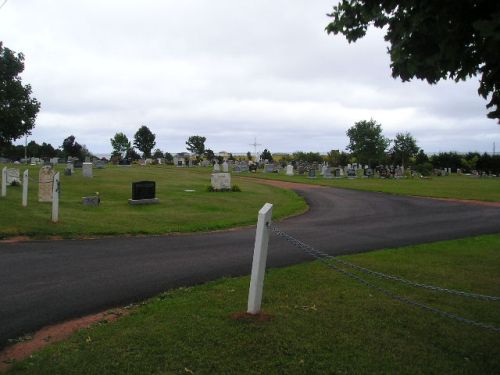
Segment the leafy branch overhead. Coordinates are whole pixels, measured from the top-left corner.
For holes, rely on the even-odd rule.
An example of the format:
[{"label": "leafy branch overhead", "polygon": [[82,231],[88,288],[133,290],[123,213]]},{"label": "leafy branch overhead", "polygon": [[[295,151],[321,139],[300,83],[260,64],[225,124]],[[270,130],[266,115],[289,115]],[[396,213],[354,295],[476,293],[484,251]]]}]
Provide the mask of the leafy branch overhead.
[{"label": "leafy branch overhead", "polygon": [[333,20],[326,28],[328,33],[343,34],[349,42],[355,42],[366,35],[367,27],[373,25],[386,31],[385,40],[390,43],[389,51],[393,78],[399,77],[405,82],[415,77],[433,84],[442,79],[450,78],[456,81],[465,80],[474,76],[480,76],[478,93],[485,99],[490,99],[486,107],[491,110],[487,117],[500,121],[500,1],[488,0],[458,1],[408,1],[404,2],[389,0],[376,1],[364,0],[342,0],[329,15]]},{"label": "leafy branch overhead", "polygon": [[0,41],[0,147],[7,144],[29,133],[35,125],[36,116],[40,108],[40,104],[36,99],[31,97],[32,90],[30,85],[23,85],[19,74],[23,72],[24,68],[24,55],[21,53],[17,54],[13,51],[3,46]]}]

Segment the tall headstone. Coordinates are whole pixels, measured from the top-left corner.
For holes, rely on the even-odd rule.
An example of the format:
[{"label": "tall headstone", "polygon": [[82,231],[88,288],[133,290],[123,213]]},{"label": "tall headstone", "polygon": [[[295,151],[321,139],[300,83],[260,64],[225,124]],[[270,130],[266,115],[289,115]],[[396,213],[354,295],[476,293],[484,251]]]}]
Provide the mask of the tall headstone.
[{"label": "tall headstone", "polygon": [[324,168],[323,169],[323,176],[325,179],[329,179],[333,178],[332,171],[333,170],[329,167],[324,166],[326,167]]},{"label": "tall headstone", "polygon": [[294,175],[293,166],[294,165],[288,164],[286,170],[286,175],[288,176],[292,176]]},{"label": "tall headstone", "polygon": [[92,167],[93,169],[93,164],[89,162],[86,162],[82,164],[82,171],[83,177],[93,178],[93,172]]},{"label": "tall headstone", "polygon": [[52,202],[52,195],[53,181],[55,173],[50,166],[43,166],[39,172],[39,189],[38,196],[39,202]]},{"label": "tall headstone", "polygon": [[25,207],[27,206],[28,202],[28,188],[29,178],[29,174],[28,170],[25,170],[23,174],[23,185],[22,202],[22,206]]},{"label": "tall headstone", "polygon": [[52,188],[52,222],[56,223],[58,222],[59,210],[59,203],[60,181],[60,174],[58,173],[57,172],[54,176]]},{"label": "tall headstone", "polygon": [[312,169],[309,169],[308,174],[308,178],[316,178],[316,170],[314,168],[310,168]]},{"label": "tall headstone", "polygon": [[228,173],[228,165],[227,161],[224,161],[222,165],[222,170],[224,173]]},{"label": "tall headstone", "polygon": [[7,178],[7,167],[5,167],[2,169],[2,173],[1,190],[1,196],[4,197],[6,196]]},{"label": "tall headstone", "polygon": [[213,172],[220,172],[220,166],[217,161],[216,161],[213,167]]}]

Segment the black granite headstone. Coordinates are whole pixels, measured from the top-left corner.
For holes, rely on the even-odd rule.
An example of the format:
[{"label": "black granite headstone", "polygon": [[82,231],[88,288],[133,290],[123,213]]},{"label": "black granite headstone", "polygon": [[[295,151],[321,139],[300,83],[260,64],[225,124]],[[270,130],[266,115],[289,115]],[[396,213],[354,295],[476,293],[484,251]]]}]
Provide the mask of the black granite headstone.
[{"label": "black granite headstone", "polygon": [[133,182],[132,185],[132,200],[153,199],[155,198],[155,182],[153,181],[141,181],[137,182]]}]

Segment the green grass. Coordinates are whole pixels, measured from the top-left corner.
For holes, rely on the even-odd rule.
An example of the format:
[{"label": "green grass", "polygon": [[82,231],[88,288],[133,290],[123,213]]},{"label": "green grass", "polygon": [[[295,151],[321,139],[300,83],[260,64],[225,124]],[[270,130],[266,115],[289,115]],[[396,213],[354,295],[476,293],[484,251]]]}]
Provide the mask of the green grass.
[{"label": "green grass", "polygon": [[[167,292],[134,309],[132,314],[114,323],[102,324],[80,331],[67,341],[52,345],[15,366],[9,374],[313,374],[498,374],[500,370],[500,334],[458,323],[392,300],[335,272],[319,262],[311,262],[291,267],[271,270],[266,274],[263,309],[274,318],[270,321],[234,320],[231,313],[245,311],[249,281],[247,277],[221,280],[204,285]],[[492,295],[500,295],[500,234],[379,251],[342,257],[358,264],[418,281]],[[500,302],[488,302],[465,299],[373,280],[377,283],[419,301],[460,315],[500,326]]]},{"label": "green grass", "polygon": [[[305,202],[293,192],[267,186],[233,176],[232,184],[238,184],[242,192],[208,193],[207,188],[210,184],[210,170],[152,166],[143,167],[135,165],[129,168],[110,166],[104,169],[94,169],[94,178],[83,178],[80,169],[72,176],[64,176],[62,165],[56,169],[61,173],[61,188],[59,221],[56,225],[51,222],[51,203],[38,203],[38,167],[29,167],[30,178],[28,207],[23,208],[21,204],[22,186],[8,187],[6,198],[0,198],[0,238],[24,235],[39,238],[51,236],[76,237],[98,235],[137,234],[159,234],[177,232],[205,231],[254,224],[259,210],[265,202],[275,203],[274,218],[281,218],[302,212],[307,209]],[[150,180],[156,181],[156,194],[161,203],[157,205],[139,206],[132,206],[127,203],[131,195],[131,185],[133,181]],[[88,207],[82,205],[82,197],[94,194],[99,191],[102,201],[101,207]],[[20,166],[21,175],[26,167]],[[196,190],[187,193],[183,190]]]},{"label": "green grass", "polygon": [[381,192],[403,195],[476,200],[491,201],[500,202],[500,178],[481,178],[466,176],[459,176],[455,175],[442,177],[435,177],[428,179],[411,178],[397,179],[362,178],[350,179],[345,178],[339,179],[324,179],[318,172],[316,179],[310,179],[305,176],[287,176],[283,174],[269,173],[263,173],[260,171],[255,174],[246,174],[246,176],[287,181],[322,185],[343,188]]}]

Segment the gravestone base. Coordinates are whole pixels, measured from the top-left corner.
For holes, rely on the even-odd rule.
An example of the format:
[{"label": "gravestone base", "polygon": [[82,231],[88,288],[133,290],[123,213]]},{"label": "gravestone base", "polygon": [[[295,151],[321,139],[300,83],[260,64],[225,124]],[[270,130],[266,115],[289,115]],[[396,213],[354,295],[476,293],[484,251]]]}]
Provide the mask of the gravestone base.
[{"label": "gravestone base", "polygon": [[161,201],[157,198],[153,198],[151,199],[138,199],[140,200],[129,199],[128,202],[131,205],[142,205],[159,204],[160,202]]}]

